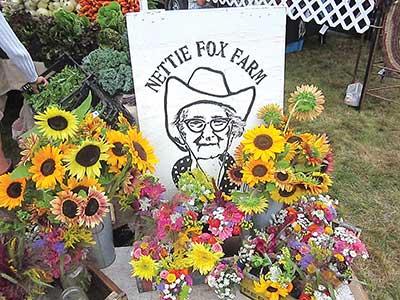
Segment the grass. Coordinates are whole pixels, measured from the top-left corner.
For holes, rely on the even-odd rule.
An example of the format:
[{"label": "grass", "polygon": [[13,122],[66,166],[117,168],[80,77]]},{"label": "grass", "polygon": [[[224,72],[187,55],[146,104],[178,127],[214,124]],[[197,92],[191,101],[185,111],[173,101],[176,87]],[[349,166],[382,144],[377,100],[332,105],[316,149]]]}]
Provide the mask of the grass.
[{"label": "grass", "polygon": [[[370,253],[370,260],[356,264],[355,270],[357,277],[366,283],[370,298],[374,300],[400,299],[400,270],[398,264],[400,260],[400,182],[400,135],[399,114],[400,104],[373,99],[366,97],[361,113],[343,104],[346,86],[351,82],[359,41],[355,39],[335,35],[329,37],[326,45],[320,46],[317,41],[307,41],[303,52],[286,55],[286,78],[285,87],[286,97],[298,85],[304,83],[317,85],[324,93],[326,97],[325,112],[314,122],[309,122],[296,125],[314,132],[326,132],[332,141],[335,157],[334,185],[331,189],[331,194],[341,201],[340,212],[346,222],[362,228],[362,238],[367,245]],[[384,94],[400,102],[400,89]],[[374,75],[372,85],[379,86],[378,76]]]},{"label": "grass", "polygon": [[[367,98],[360,113],[343,104],[345,89],[352,79],[351,73],[353,69],[359,42],[355,39],[331,36],[326,45],[320,46],[316,39],[307,41],[303,52],[287,55],[286,66],[286,97],[298,85],[304,83],[315,84],[323,90],[326,96],[326,110],[315,122],[301,123],[300,127],[317,132],[325,132],[329,134],[335,153],[335,161],[334,184],[330,193],[342,202],[340,211],[346,222],[362,228],[362,237],[368,246],[371,258],[367,261],[357,264],[355,271],[358,278],[367,284],[367,289],[372,300],[400,299],[400,269],[397,265],[400,261],[400,227],[398,223],[400,219],[400,182],[400,126],[398,122],[400,105]],[[1,128],[6,154],[16,162],[18,158],[16,143],[9,138],[10,123],[16,115],[17,108],[14,102],[9,101],[5,119]],[[391,96],[400,101],[400,92],[392,92]]]}]

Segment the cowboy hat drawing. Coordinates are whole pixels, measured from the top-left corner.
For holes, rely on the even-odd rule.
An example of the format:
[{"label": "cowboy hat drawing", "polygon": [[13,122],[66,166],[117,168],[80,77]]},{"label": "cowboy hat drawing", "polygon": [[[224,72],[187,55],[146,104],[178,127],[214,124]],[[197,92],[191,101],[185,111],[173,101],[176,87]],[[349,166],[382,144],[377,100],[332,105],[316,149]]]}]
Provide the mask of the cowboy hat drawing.
[{"label": "cowboy hat drawing", "polygon": [[185,151],[185,147],[180,138],[179,130],[174,122],[176,118],[182,110],[196,104],[203,103],[209,103],[231,109],[242,121],[246,121],[249,114],[252,108],[256,95],[254,86],[249,87],[232,92],[229,87],[224,73],[207,67],[200,67],[194,70],[187,83],[175,76],[169,77],[166,82],[166,86],[164,98],[165,122],[167,133],[170,138],[181,150]]}]

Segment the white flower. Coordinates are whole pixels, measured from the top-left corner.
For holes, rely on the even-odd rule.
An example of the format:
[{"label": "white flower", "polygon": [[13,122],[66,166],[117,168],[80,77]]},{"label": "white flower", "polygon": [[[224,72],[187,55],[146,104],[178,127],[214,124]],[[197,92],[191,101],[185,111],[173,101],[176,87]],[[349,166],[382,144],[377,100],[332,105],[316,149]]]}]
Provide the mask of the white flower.
[{"label": "white flower", "polygon": [[354,258],[358,255],[357,254],[354,250],[351,250],[349,254],[351,254],[349,255]]},{"label": "white flower", "polygon": [[144,197],[140,199],[140,210],[145,211],[146,211],[150,208],[151,204],[151,199],[148,198],[148,197]]}]

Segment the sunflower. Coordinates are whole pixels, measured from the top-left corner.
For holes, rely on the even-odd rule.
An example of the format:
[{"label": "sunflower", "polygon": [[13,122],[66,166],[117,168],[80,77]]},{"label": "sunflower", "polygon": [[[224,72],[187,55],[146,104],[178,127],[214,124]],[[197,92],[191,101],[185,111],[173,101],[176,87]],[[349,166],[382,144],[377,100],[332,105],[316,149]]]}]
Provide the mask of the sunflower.
[{"label": "sunflower", "polygon": [[264,183],[268,181],[273,181],[274,177],[273,176],[275,169],[274,164],[272,160],[265,162],[262,160],[251,160],[245,164],[242,171],[243,175],[243,182],[247,184],[251,187],[260,182]]},{"label": "sunflower", "polygon": [[50,188],[51,189],[55,188],[57,182],[61,183],[65,172],[65,170],[61,162],[62,157],[60,153],[60,149],[49,144],[48,145],[39,149],[34,155],[32,159],[32,165],[29,169],[29,171],[32,175],[32,179],[36,184],[36,188],[46,189]]},{"label": "sunflower", "polygon": [[234,157],[237,165],[243,165],[245,163],[246,159],[246,155],[244,151],[244,146],[245,145],[241,144],[235,149],[234,153]]},{"label": "sunflower", "polygon": [[80,225],[85,225],[86,227],[93,228],[100,223],[102,219],[108,211],[108,199],[104,192],[100,192],[93,188],[89,188],[88,196],[86,201],[83,201],[79,207],[79,221]]},{"label": "sunflower", "polygon": [[241,185],[242,183],[242,179],[243,175],[241,171],[242,169],[242,167],[240,165],[234,164],[227,170],[227,173],[229,180],[233,183],[237,185]]},{"label": "sunflower", "polygon": [[232,201],[236,204],[238,209],[244,213],[249,215],[261,213],[265,211],[265,210],[268,206],[268,202],[264,195],[256,195],[253,193],[244,193],[237,191],[233,191],[232,194]]},{"label": "sunflower", "polygon": [[328,174],[324,173],[317,172],[313,172],[310,179],[310,182],[304,183],[305,188],[310,191],[311,195],[318,195],[322,193],[327,193],[329,189],[330,188],[328,187],[332,185],[332,181],[330,178]]},{"label": "sunflower", "polygon": [[36,121],[35,123],[38,127],[39,131],[42,133],[44,137],[51,139],[65,140],[75,135],[78,129],[78,122],[77,118],[73,113],[66,111],[60,109],[56,107],[48,107],[44,113],[38,113],[35,117]]},{"label": "sunflower", "polygon": [[217,253],[213,252],[210,248],[201,243],[193,243],[192,248],[187,255],[191,262],[194,270],[199,270],[200,274],[204,275],[211,271],[215,266],[219,260],[224,254],[222,251]]},{"label": "sunflower", "polygon": [[277,129],[272,125],[268,127],[263,125],[247,131],[244,135],[245,139],[241,142],[244,146],[244,150],[249,153],[252,153],[255,159],[261,159],[267,162],[269,158],[274,158],[276,153],[280,153],[284,150],[285,140],[283,136],[281,136],[281,131]]},{"label": "sunflower", "polygon": [[309,163],[313,166],[317,165],[322,163],[327,154],[330,150],[330,146],[329,141],[326,135],[324,134],[322,135],[311,135],[307,140],[303,142],[303,153],[305,156],[308,162]]},{"label": "sunflower", "polygon": [[81,135],[87,138],[91,138],[91,139],[95,140],[100,138],[102,129],[107,127],[106,123],[100,118],[92,113],[87,113],[80,129]]},{"label": "sunflower", "polygon": [[132,162],[137,165],[138,169],[144,173],[148,170],[154,173],[154,164],[158,161],[154,153],[154,149],[146,139],[142,136],[141,132],[138,132],[136,128],[130,128],[128,132],[128,136],[129,150],[133,157]]},{"label": "sunflower", "polygon": [[20,153],[21,157],[20,161],[17,166],[23,165],[27,162],[31,160],[33,154],[36,150],[37,146],[39,145],[40,139],[38,135],[32,132],[27,138],[21,138],[18,143],[19,148],[23,149]]},{"label": "sunflower", "polygon": [[110,172],[115,173],[119,172],[127,163],[127,154],[124,148],[126,144],[127,146],[128,141],[127,136],[122,133],[118,131],[114,130],[109,130],[106,135],[107,141],[111,146],[107,153],[109,156],[107,162],[110,167]]},{"label": "sunflower", "polygon": [[78,222],[79,207],[84,199],[70,191],[62,191],[50,202],[51,206],[51,213],[55,215],[55,219],[68,224],[77,224]]},{"label": "sunflower", "polygon": [[291,93],[288,100],[289,106],[289,112],[292,113],[295,118],[300,121],[305,120],[312,120],[316,118],[324,109],[323,105],[325,102],[325,98],[322,92],[316,87],[312,85],[302,85],[301,87],[297,87],[295,92]]},{"label": "sunflower", "polygon": [[300,185],[294,185],[290,191],[288,191],[284,189],[277,189],[273,191],[270,192],[270,195],[273,201],[282,202],[286,204],[291,205],[298,201],[299,199],[304,193],[300,187],[298,186]]},{"label": "sunflower", "polygon": [[6,208],[9,210],[22,205],[22,201],[24,200],[24,195],[26,184],[25,179],[17,179],[11,180],[11,172],[0,176],[0,208]]},{"label": "sunflower", "polygon": [[98,191],[102,191],[104,190],[96,178],[89,178],[85,176],[80,180],[78,180],[74,177],[72,177],[68,178],[67,185],[62,186],[63,190],[70,191],[74,193],[79,194],[80,191],[84,191],[87,195],[90,187],[95,187]]},{"label": "sunflower", "polygon": [[284,189],[288,191],[289,191],[292,189],[294,180],[294,176],[292,172],[289,170],[277,170],[274,174],[274,181],[275,185],[279,187],[280,189]]},{"label": "sunflower", "polygon": [[141,278],[139,279],[150,280],[154,277],[157,276],[158,265],[156,261],[149,255],[143,255],[136,261],[131,261],[130,264],[132,265],[133,269],[132,275]]},{"label": "sunflower", "polygon": [[260,277],[260,282],[254,282],[254,288],[255,292],[265,295],[267,299],[273,300],[277,300],[285,298],[290,293],[294,286],[290,283],[286,285],[282,285],[277,282],[274,282],[270,280],[265,280],[263,276]]},{"label": "sunflower", "polygon": [[101,141],[97,141],[85,140],[82,144],[76,147],[72,150],[65,156],[65,160],[67,163],[67,168],[72,175],[77,177],[78,179],[82,179],[85,175],[90,178],[93,177],[99,177],[101,172],[101,165],[100,161],[107,160],[108,156],[106,153],[109,148],[108,145]]},{"label": "sunflower", "polygon": [[277,104],[271,104],[261,107],[258,112],[257,117],[262,120],[263,120],[265,124],[269,125],[273,125],[277,127],[281,126],[282,124],[285,120],[282,110]]}]

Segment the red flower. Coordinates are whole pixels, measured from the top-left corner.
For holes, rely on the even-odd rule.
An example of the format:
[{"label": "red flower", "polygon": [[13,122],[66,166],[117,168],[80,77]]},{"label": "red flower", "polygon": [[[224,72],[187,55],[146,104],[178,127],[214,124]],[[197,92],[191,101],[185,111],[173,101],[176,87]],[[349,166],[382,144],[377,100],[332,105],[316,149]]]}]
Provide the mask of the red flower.
[{"label": "red flower", "polygon": [[198,215],[197,213],[192,211],[188,211],[187,214],[193,221],[197,220]]},{"label": "red flower", "polygon": [[267,246],[265,240],[264,240],[260,238],[256,238],[256,245],[255,249],[258,253],[263,254],[267,252]]},{"label": "red flower", "polygon": [[310,300],[311,298],[311,296],[306,294],[302,293],[299,298],[299,300]]},{"label": "red flower", "polygon": [[239,225],[235,224],[233,228],[233,230],[232,234],[235,235],[239,235],[241,231],[241,229]]},{"label": "red flower", "polygon": [[217,219],[210,219],[208,222],[211,227],[213,227],[218,228],[220,225],[221,221]]}]

